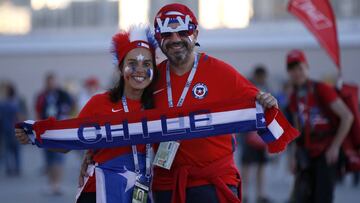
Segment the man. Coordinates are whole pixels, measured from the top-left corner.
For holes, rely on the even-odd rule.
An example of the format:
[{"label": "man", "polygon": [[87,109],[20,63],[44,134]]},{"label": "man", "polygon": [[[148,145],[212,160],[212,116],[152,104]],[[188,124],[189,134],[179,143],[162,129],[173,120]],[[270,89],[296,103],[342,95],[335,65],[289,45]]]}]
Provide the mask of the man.
[{"label": "man", "polygon": [[[241,172],[243,183],[243,201],[244,203],[248,202],[248,189],[251,185],[249,181],[251,173],[251,171],[255,171],[256,175],[256,203],[267,203],[271,202],[269,198],[265,195],[264,190],[265,176],[264,178],[265,167],[268,160],[266,149],[266,145],[262,139],[259,136],[256,131],[254,132],[250,132],[245,134],[242,144],[241,165]],[[270,89],[267,83],[267,79],[268,75],[266,68],[262,65],[256,65],[254,69],[252,77],[250,80],[256,87],[262,91],[266,92],[270,92]]]},{"label": "man", "polygon": [[[154,93],[157,108],[178,107],[227,100],[238,97],[257,99],[263,106],[268,108],[278,106],[275,98],[269,94],[262,93],[232,67],[224,62],[202,53],[195,53],[194,48],[197,44],[198,28],[197,19],[189,8],[181,4],[169,4],[160,9],[155,18],[155,36],[161,49],[168,59],[161,63],[158,68],[160,73],[159,81],[157,89]],[[153,184],[154,198],[156,203],[181,202],[241,202],[240,183],[240,176],[234,163],[233,156],[235,141],[233,136],[229,134],[201,139],[184,140],[180,142],[172,142],[173,145],[160,145],[158,151],[166,151],[165,146],[179,146],[178,150],[169,150],[169,154],[176,155],[170,170],[159,167],[154,167],[154,180]]]},{"label": "man", "polygon": [[0,84],[0,140],[3,139],[4,143],[3,147],[4,147],[4,163],[6,171],[6,176],[19,176],[21,173],[21,149],[14,135],[13,127],[17,121],[24,120],[26,113],[26,108],[24,100],[18,95],[15,86],[10,82],[5,82]]},{"label": "man", "polygon": [[335,89],[321,82],[315,81],[309,78],[308,72],[309,68],[306,58],[303,52],[299,50],[291,50],[287,56],[287,69],[290,80],[294,86],[294,91],[290,98],[290,110],[294,118],[294,124],[301,130],[301,135],[297,141],[295,153],[296,161],[296,168],[295,166],[296,176],[293,201],[300,202],[329,203],[333,201],[333,196],[336,173],[336,164],[338,160],[340,148],[343,141],[350,129],[353,119],[353,115],[342,100],[338,96]]},{"label": "man", "polygon": [[[46,119],[50,117],[54,117],[57,119],[65,119],[69,117],[71,112],[74,108],[74,104],[73,100],[69,94],[63,90],[58,87],[56,81],[56,76],[51,73],[46,76],[45,81],[45,87],[43,91],[38,95],[36,102],[36,106],[37,120]],[[62,193],[60,189],[60,183],[62,176],[63,155],[57,152],[50,151],[48,150],[44,150],[45,159],[46,167],[46,172],[48,176],[50,187],[50,191],[49,191],[51,195],[61,195]]]}]

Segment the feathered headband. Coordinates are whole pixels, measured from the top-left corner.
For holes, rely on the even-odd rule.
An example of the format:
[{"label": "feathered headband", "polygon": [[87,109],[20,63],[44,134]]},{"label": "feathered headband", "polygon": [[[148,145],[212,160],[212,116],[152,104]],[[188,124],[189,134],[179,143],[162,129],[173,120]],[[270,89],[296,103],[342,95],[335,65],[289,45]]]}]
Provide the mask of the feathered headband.
[{"label": "feathered headband", "polygon": [[112,48],[111,53],[113,54],[114,58],[114,62],[117,66],[123,60],[127,53],[136,48],[145,48],[150,50],[153,56],[155,56],[155,51],[158,46],[153,34],[151,32],[149,27],[147,26],[141,25],[138,25],[130,27],[128,31],[121,31],[113,36],[112,39]]}]

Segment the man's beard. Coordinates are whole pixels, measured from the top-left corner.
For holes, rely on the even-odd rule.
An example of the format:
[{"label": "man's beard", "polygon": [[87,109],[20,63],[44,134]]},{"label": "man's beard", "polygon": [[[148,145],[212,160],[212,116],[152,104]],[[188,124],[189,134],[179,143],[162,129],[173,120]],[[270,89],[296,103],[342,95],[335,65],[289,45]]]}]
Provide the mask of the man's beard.
[{"label": "man's beard", "polygon": [[[162,48],[163,53],[166,55],[171,64],[177,65],[181,65],[187,62],[189,59],[194,49],[194,45],[191,44],[185,41],[179,41],[181,42],[177,42],[166,44],[165,49]],[[173,52],[168,49],[172,48],[170,47],[175,45],[181,45],[186,49],[179,51],[175,51]],[[170,53],[171,52],[173,53]]]}]

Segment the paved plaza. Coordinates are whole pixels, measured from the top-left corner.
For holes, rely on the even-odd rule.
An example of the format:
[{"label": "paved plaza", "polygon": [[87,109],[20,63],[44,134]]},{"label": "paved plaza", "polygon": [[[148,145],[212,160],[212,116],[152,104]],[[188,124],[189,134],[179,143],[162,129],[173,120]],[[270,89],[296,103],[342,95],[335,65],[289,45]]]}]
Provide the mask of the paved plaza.
[{"label": "paved plaza", "polygon": [[[63,192],[63,196],[50,196],[47,187],[47,178],[42,174],[43,166],[43,162],[42,151],[32,146],[26,146],[22,149],[23,161],[23,174],[18,178],[4,176],[3,166],[1,167],[0,184],[0,203],[7,203],[69,203],[74,202],[75,192],[76,194],[77,179],[79,171],[80,155],[74,152],[69,153],[66,157],[64,178],[62,186]],[[285,157],[280,156],[277,164],[271,163],[267,166],[266,172],[266,176],[268,179],[266,185],[266,192],[271,199],[276,203],[285,203],[289,195],[292,185],[292,177],[287,171]],[[351,176],[345,178],[344,183],[337,186],[336,193],[335,203],[356,203],[360,202],[360,186],[353,188],[351,182]],[[254,202],[254,186],[250,186],[250,192],[252,195],[248,198]]]}]

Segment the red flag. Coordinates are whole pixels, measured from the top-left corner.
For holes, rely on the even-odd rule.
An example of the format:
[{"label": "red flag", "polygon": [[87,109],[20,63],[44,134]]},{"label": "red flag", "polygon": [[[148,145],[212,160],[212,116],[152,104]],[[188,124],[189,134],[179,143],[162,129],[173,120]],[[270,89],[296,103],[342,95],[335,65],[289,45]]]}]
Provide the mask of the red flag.
[{"label": "red flag", "polygon": [[337,35],[337,30],[336,26],[335,17],[331,6],[328,0],[290,0],[288,6],[288,11],[299,18],[306,26],[317,38],[321,45],[325,49],[332,59],[336,65],[339,70],[340,68],[340,53]]}]

